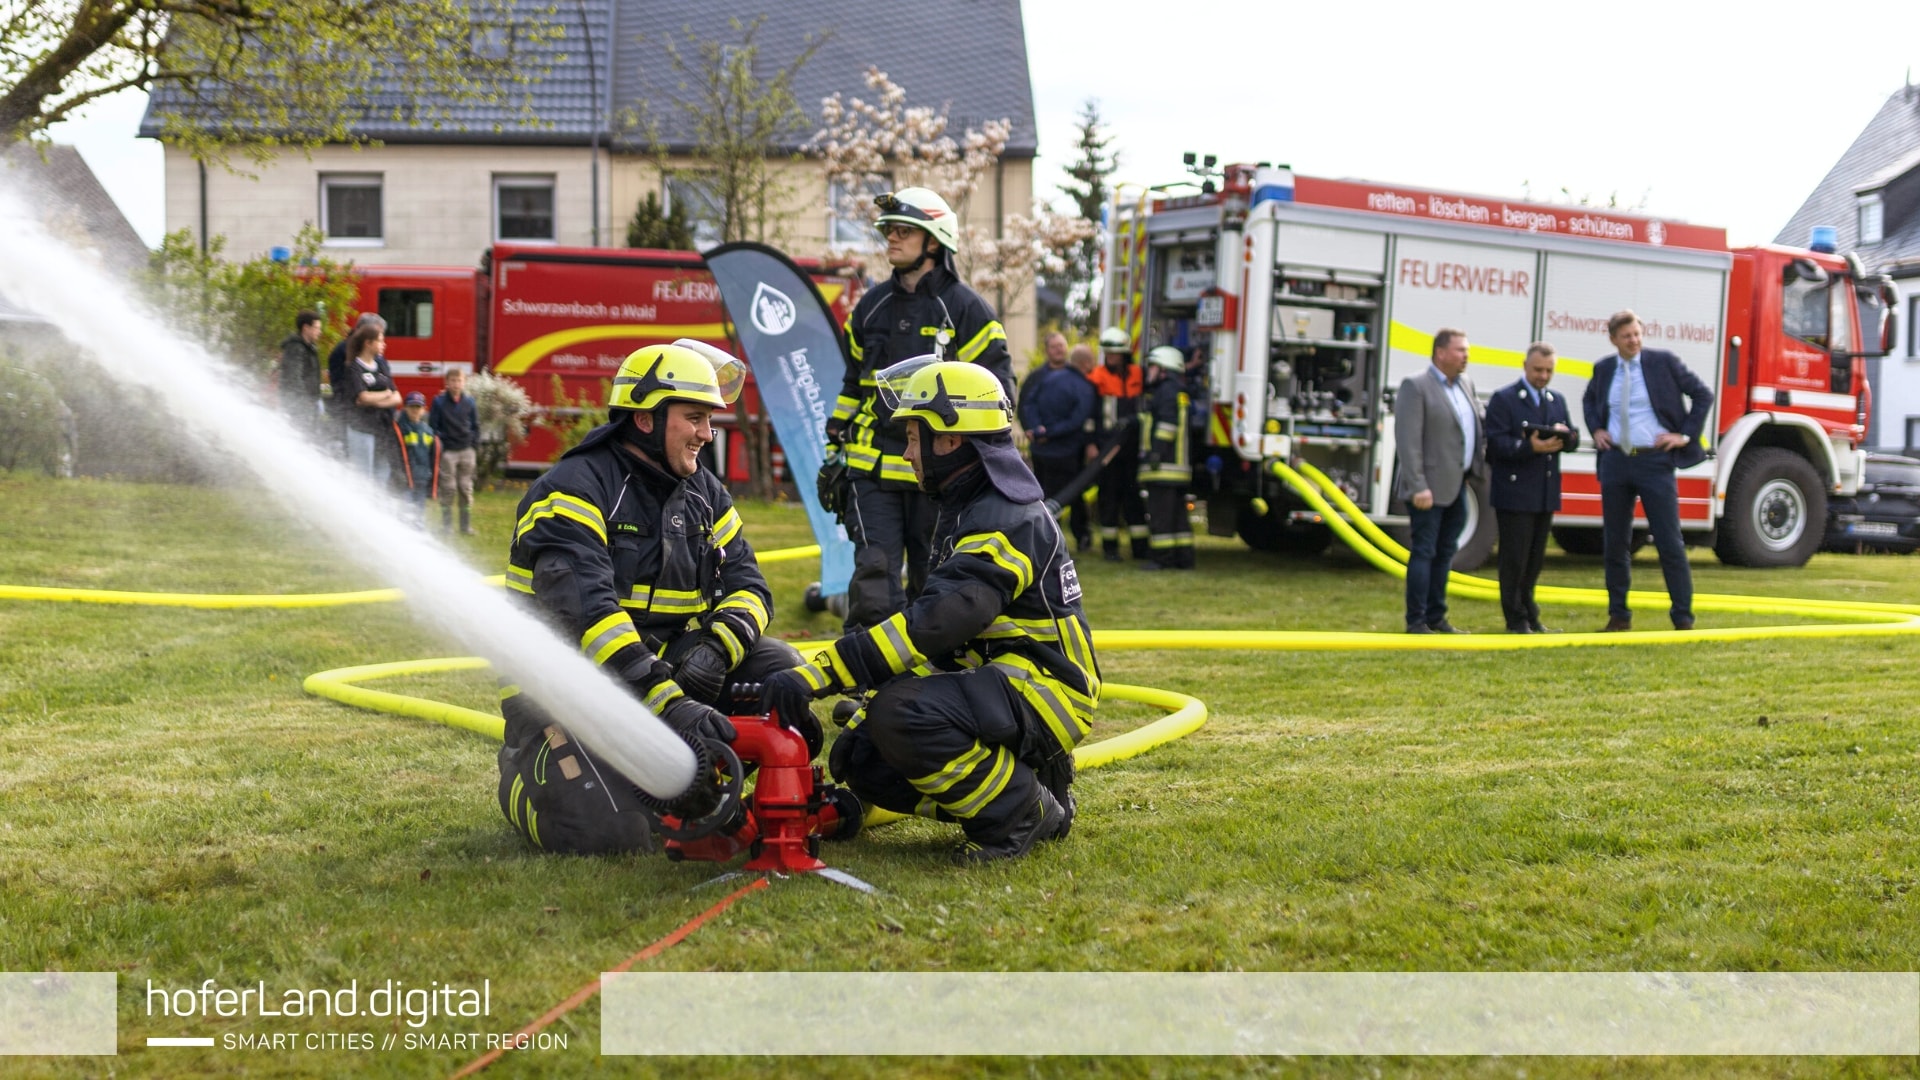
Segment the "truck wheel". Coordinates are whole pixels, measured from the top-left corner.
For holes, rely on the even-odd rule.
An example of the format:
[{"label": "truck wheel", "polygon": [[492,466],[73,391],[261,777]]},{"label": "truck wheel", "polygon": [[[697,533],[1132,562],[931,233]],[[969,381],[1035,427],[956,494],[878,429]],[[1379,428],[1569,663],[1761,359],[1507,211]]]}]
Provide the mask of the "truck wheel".
[{"label": "truck wheel", "polygon": [[1551,529],[1551,535],[1565,553],[1580,556],[1601,556],[1604,550],[1604,540],[1602,530],[1590,527],[1564,526],[1556,526]]},{"label": "truck wheel", "polygon": [[1284,540],[1287,524],[1282,513],[1276,509],[1270,509],[1266,515],[1257,514],[1248,503],[1240,503],[1236,518],[1236,530],[1245,543],[1253,550],[1267,552],[1279,552],[1284,550]]},{"label": "truck wheel", "polygon": [[1467,522],[1463,527],[1460,543],[1452,563],[1452,570],[1468,573],[1484,565],[1493,552],[1497,538],[1497,524],[1485,490],[1476,485],[1468,484],[1466,489],[1472,495]]},{"label": "truck wheel", "polygon": [[1730,565],[1758,567],[1796,567],[1804,565],[1818,548],[1824,534],[1827,511],[1826,487],[1810,462],[1789,450],[1769,447],[1752,450],[1737,463],[1729,485],[1725,513],[1718,527],[1715,551],[1721,561]]}]

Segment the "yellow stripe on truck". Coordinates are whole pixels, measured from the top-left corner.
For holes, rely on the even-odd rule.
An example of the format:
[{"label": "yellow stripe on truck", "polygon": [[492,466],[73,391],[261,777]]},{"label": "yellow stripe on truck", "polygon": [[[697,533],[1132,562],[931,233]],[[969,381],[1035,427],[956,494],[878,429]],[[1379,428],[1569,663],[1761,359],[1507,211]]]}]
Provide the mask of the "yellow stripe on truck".
[{"label": "yellow stripe on truck", "polygon": [[679,325],[639,324],[607,324],[572,328],[538,337],[514,349],[490,369],[496,374],[513,375],[524,374],[538,362],[557,350],[586,342],[623,338],[645,338],[668,342],[682,337],[700,339],[720,340],[726,337],[725,325],[721,323]]},{"label": "yellow stripe on truck", "polygon": [[[1433,336],[1393,320],[1390,324],[1389,346],[1394,350],[1427,357],[1432,356]],[[1473,344],[1469,333],[1469,341],[1471,345],[1470,363],[1491,367],[1519,369],[1524,366],[1525,353]],[[1593,362],[1573,359],[1559,354],[1556,358],[1556,373],[1588,379],[1592,378]]]}]

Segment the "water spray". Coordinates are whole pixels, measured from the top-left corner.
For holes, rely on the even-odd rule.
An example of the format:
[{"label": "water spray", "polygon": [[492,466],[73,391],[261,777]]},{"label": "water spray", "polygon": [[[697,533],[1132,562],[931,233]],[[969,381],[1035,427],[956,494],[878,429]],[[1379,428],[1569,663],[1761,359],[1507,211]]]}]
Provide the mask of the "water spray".
[{"label": "water spray", "polygon": [[583,744],[644,790],[665,800],[680,796],[694,780],[695,760],[687,745],[604,672],[429,536],[403,523],[398,507],[370,481],[293,433],[285,417],[248,397],[245,375],[176,335],[126,288],[52,238],[15,194],[0,186],[0,294],[46,319],[75,347],[105,368],[129,407],[163,409],[180,423],[183,435],[201,451],[244,467],[300,521],[374,575],[407,591],[410,613],[481,656],[558,717]]}]

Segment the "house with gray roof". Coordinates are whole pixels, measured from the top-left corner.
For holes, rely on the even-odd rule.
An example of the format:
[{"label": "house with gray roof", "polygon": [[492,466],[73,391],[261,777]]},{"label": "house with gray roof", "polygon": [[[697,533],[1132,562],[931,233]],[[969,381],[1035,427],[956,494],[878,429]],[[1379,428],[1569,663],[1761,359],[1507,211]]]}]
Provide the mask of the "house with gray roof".
[{"label": "house with gray roof", "polygon": [[1920,87],[1908,86],[1892,94],[1775,238],[1777,243],[1807,245],[1813,226],[1833,226],[1838,234],[1838,251],[1855,251],[1869,270],[1888,273],[1896,280],[1904,300],[1898,315],[1899,340],[1890,356],[1867,361],[1867,376],[1874,395],[1866,442],[1871,449],[1920,452],[1920,334],[1915,333],[1916,318],[1920,318]]},{"label": "house with gray roof", "polygon": [[[475,265],[489,244],[504,239],[582,246],[622,244],[634,208],[649,194],[690,209],[702,241],[703,193],[682,174],[695,141],[680,101],[687,92],[666,45],[693,57],[693,39],[729,43],[740,40],[729,21],[763,19],[754,38],[763,76],[781,69],[811,41],[818,48],[795,76],[794,92],[809,118],[784,149],[797,152],[817,127],[821,100],[831,94],[872,99],[863,77],[875,65],[906,89],[911,104],[946,109],[954,135],[986,120],[1010,120],[1012,133],[1000,166],[972,199],[972,217],[1030,213],[1037,138],[1020,0],[970,0],[915,6],[859,0],[823,5],[767,0],[756,6],[675,0],[575,0],[552,8],[554,36],[521,46],[510,31],[476,29],[475,47],[525,48],[530,61],[549,68],[522,103],[451,108],[451,118],[435,124],[407,119],[435,109],[376,95],[352,130],[379,146],[323,146],[306,155],[291,151],[251,176],[199,164],[175,146],[166,148],[166,228],[227,237],[227,251],[239,259],[285,245],[304,222],[318,226],[337,255],[364,264]],[[798,256],[821,254],[834,242],[866,241],[864,227],[836,219],[836,198],[818,160],[778,163],[786,204],[781,208],[782,246]],[[1003,315],[1017,356],[1032,344],[1031,296],[1009,298]],[[140,134],[161,139],[161,113],[212,108],[157,90]]]}]

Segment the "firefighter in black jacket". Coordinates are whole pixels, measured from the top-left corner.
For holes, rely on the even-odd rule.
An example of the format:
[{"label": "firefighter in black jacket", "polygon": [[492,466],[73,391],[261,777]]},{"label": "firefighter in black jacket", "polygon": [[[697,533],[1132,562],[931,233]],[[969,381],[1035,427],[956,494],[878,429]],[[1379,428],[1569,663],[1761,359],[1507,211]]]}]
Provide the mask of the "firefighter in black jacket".
[{"label": "firefighter in black jacket", "polygon": [[812,697],[858,689],[875,690],[862,712],[836,740],[829,758],[833,774],[866,802],[898,812],[960,822],[968,841],[956,855],[963,864],[1022,856],[1038,841],[1065,837],[1073,819],[1071,750],[1089,731],[1101,684],[1073,561],[1035,479],[1012,445],[1012,409],[1001,385],[987,370],[961,362],[909,362],[882,373],[879,390],[909,427],[906,454],[921,485],[939,504],[935,559],[924,589],[905,609],[876,626],[847,633],[804,665],[770,679],[762,705],[782,718],[803,716]]},{"label": "firefighter in black jacket", "polygon": [[[920,590],[926,574],[934,517],[904,457],[906,433],[876,392],[876,373],[894,363],[931,353],[946,359],[976,363],[988,369],[1011,396],[1013,384],[1004,328],[986,302],[954,274],[953,253],[958,244],[958,221],[948,204],[930,189],[910,188],[880,196],[877,227],[885,237],[892,276],[864,293],[845,323],[850,359],[835,408],[826,425],[826,441],[844,446],[854,495],[844,522],[857,549],[844,628],[849,631],[875,625],[897,612]],[[902,585],[902,561],[906,563],[906,584]]]},{"label": "firefighter in black jacket", "polygon": [[1149,351],[1145,367],[1146,399],[1141,409],[1139,438],[1140,464],[1138,479],[1145,489],[1151,559],[1140,564],[1143,570],[1190,569],[1194,567],[1193,533],[1186,500],[1192,477],[1189,453],[1188,398],[1184,377],[1185,358],[1178,348],[1162,345]]},{"label": "firefighter in black jacket", "polygon": [[[639,349],[625,360],[613,381],[608,423],[595,429],[531,487],[520,504],[505,581],[536,603],[545,617],[595,661],[625,682],[647,708],[693,743],[698,738],[732,740],[733,728],[717,705],[730,681],[758,682],[801,661],[793,646],[764,636],[772,597],[723,483],[698,465],[698,452],[712,440],[711,413],[734,402],[745,376],[740,362],[701,342],[683,341]],[[500,803],[509,821],[543,850],[577,853],[652,849],[651,824],[631,783],[574,744],[558,721],[510,686],[502,690],[506,741],[500,753]],[[713,808],[689,805],[669,808],[689,817]],[[710,793],[698,784],[692,802]]]}]

